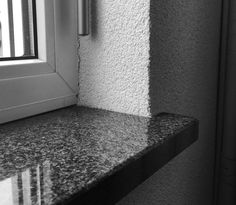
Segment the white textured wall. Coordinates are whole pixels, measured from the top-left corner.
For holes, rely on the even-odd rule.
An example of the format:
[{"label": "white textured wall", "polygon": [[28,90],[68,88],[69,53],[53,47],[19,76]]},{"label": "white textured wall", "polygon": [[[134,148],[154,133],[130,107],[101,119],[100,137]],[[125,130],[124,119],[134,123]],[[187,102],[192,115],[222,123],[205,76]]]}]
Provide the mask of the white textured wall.
[{"label": "white textured wall", "polygon": [[121,112],[141,115],[145,116],[149,116],[149,76],[148,72],[149,60],[149,11],[150,3],[146,0],[98,0],[92,2],[93,24],[92,36],[88,37],[84,37],[80,39],[81,44],[80,53],[81,63],[79,73],[79,105],[83,105],[111,110]]}]

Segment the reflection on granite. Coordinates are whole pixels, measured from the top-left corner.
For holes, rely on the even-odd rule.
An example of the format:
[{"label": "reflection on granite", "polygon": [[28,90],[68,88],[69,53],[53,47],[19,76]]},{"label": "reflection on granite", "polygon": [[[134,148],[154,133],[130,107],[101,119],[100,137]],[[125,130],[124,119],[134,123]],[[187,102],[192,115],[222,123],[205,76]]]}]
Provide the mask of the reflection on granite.
[{"label": "reflection on granite", "polygon": [[0,125],[0,205],[18,205],[54,204],[66,202],[71,197],[76,194],[80,194],[94,186],[102,180],[123,167],[131,161],[163,143],[170,137],[180,132],[195,122],[192,118],[168,114],[164,114],[151,118],[147,118],[100,110],[81,107],[72,107],[64,109],[27,119],[3,125]]}]

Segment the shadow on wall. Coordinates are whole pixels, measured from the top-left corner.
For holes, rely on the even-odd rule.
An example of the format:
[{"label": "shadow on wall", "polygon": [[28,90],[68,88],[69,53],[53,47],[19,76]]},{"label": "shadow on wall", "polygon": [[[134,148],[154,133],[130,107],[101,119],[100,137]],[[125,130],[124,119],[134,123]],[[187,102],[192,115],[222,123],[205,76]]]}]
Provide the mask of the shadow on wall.
[{"label": "shadow on wall", "polygon": [[96,39],[97,38],[98,30],[98,12],[97,1],[99,0],[93,0],[92,4],[91,2],[91,8],[90,6],[91,12],[90,11],[91,15],[91,20],[92,18],[91,25],[91,37],[92,39]]},{"label": "shadow on wall", "polygon": [[215,6],[203,0],[198,1],[192,0],[167,1],[155,0],[151,0],[150,5],[150,19],[151,23],[150,30],[150,82],[149,86],[150,102],[150,106],[151,114],[155,114],[161,112],[175,112],[194,116],[199,118],[199,114],[203,112],[207,112],[208,104],[216,105],[217,80],[218,64],[220,18],[220,1],[214,0]]}]

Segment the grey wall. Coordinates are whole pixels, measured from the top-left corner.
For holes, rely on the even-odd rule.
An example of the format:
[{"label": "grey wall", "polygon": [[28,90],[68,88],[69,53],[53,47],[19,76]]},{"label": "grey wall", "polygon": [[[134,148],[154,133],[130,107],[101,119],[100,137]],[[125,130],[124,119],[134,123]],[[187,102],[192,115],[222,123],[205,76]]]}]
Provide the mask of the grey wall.
[{"label": "grey wall", "polygon": [[210,205],[212,197],[214,153],[217,83],[219,40],[221,1],[217,0],[151,0],[151,35],[150,42],[151,54],[150,77],[150,88],[151,110],[152,114],[164,111],[184,114],[194,116],[200,120],[200,138],[198,142],[185,151],[161,170],[136,189],[132,193],[119,203],[119,205],[184,205]]},{"label": "grey wall", "polygon": [[186,205],[210,205],[212,197],[213,179],[214,151],[216,112],[217,82],[220,31],[220,24],[221,0],[98,0],[94,0],[92,8],[93,18],[92,35],[81,39],[81,47],[80,52],[81,64],[79,74],[79,104],[122,112],[137,114],[145,116],[161,112],[172,112],[194,116],[200,120],[200,140],[184,152],[122,200],[118,205]]}]

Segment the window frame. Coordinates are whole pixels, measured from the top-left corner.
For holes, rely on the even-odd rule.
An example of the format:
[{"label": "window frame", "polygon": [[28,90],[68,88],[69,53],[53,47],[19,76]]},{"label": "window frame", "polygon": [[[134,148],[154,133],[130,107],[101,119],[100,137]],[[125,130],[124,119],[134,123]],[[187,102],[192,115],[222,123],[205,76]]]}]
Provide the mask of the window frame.
[{"label": "window frame", "polygon": [[41,113],[75,104],[76,104],[78,91],[77,86],[77,77],[78,73],[77,66],[77,1],[51,0],[36,0],[37,16],[37,30],[38,52],[38,59],[32,59],[5,61],[0,61],[0,123],[3,123]]}]

